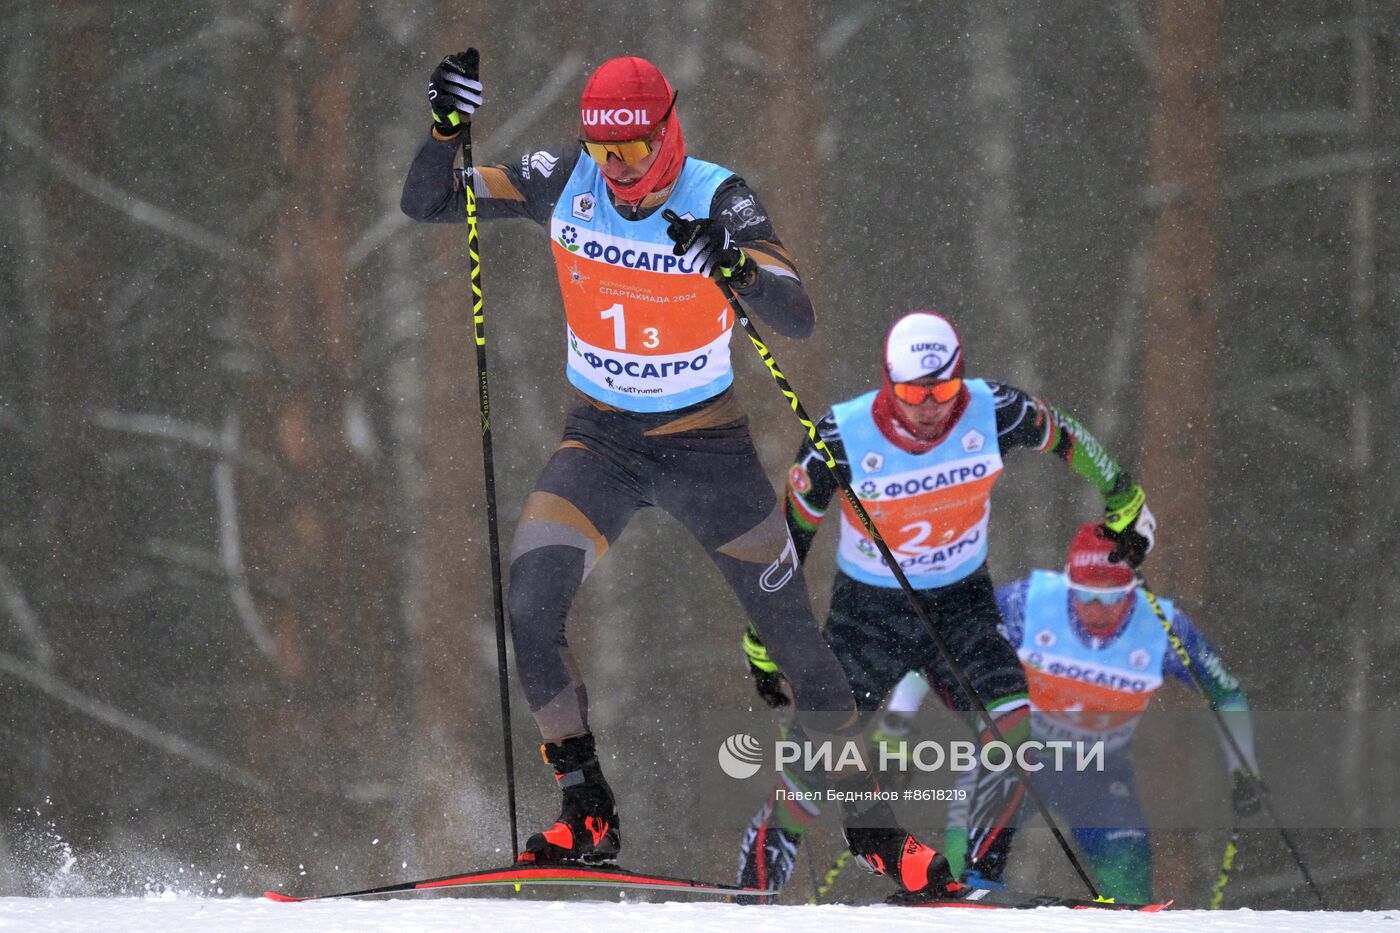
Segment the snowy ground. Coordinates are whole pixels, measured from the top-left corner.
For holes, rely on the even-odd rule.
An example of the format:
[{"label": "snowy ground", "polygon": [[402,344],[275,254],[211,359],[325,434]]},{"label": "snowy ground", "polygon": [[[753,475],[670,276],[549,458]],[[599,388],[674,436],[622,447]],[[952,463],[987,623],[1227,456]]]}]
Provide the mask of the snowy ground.
[{"label": "snowy ground", "polygon": [[1050,933],[1092,933],[1099,930],[1141,930],[1156,933],[1197,933],[1204,929],[1241,933],[1324,933],[1368,929],[1400,929],[1400,911],[1349,913],[1311,913],[1271,911],[1170,911],[1155,915],[1045,909],[1023,911],[926,910],[883,906],[746,907],[714,903],[638,903],[517,901],[493,898],[448,898],[279,904],[263,900],[166,896],[147,898],[0,898],[0,931],[32,933],[55,931],[141,931],[145,933],[261,933],[286,930],[305,933],[405,931],[522,930],[613,931],[635,929],[683,929],[690,933],[726,932],[741,927],[748,933],[854,933],[858,931],[949,930],[970,933],[1023,930]]}]

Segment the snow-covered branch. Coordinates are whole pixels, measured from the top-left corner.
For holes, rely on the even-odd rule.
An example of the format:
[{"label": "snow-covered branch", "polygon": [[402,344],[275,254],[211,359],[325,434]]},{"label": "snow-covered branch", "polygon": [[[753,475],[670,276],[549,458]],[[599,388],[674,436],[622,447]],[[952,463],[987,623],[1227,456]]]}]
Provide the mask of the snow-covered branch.
[{"label": "snow-covered branch", "polygon": [[262,792],[268,791],[268,786],[255,775],[195,744],[101,701],[92,698],[71,687],[60,678],[37,665],[0,651],[0,672],[30,685],[54,699],[91,718],[128,734],[173,756],[181,758],[232,783]]},{"label": "snow-covered branch", "polygon": [[876,17],[877,11],[875,7],[858,5],[836,19],[820,37],[818,43],[818,55],[823,62],[833,61],[846,47],[865,25]]},{"label": "snow-covered branch", "polygon": [[[232,461],[222,457],[214,468],[214,485],[218,507],[221,562],[227,578],[230,597],[244,629],[257,648],[267,657],[275,659],[277,654],[275,641],[258,611],[247,581],[241,550],[236,491]],[[227,449],[237,449],[239,435],[236,417],[230,412],[225,419],[220,439]]]},{"label": "snow-covered branch", "polygon": [[1149,76],[1156,73],[1158,62],[1155,44],[1150,30],[1145,23],[1137,3],[1133,0],[1114,0],[1113,6],[1128,46]]},{"label": "snow-covered branch", "polygon": [[151,228],[229,263],[253,271],[270,280],[275,277],[271,263],[244,247],[134,195],[95,175],[59,154],[61,148],[42,137],[13,111],[0,108],[0,130],[41,157],[38,162],[49,167],[66,181],[96,200],[117,210],[136,223]]},{"label": "snow-covered branch", "polygon": [[16,580],[4,564],[0,564],[0,602],[28,641],[35,663],[46,670],[52,667],[53,651],[44,634],[37,617]]},{"label": "snow-covered branch", "polygon": [[1222,184],[1222,195],[1230,199],[1249,196],[1261,191],[1292,183],[1312,181],[1322,178],[1378,169],[1400,163],[1400,152],[1391,150],[1376,152],[1364,150],[1297,160],[1239,174]]},{"label": "snow-covered branch", "polygon": [[231,40],[261,38],[265,32],[254,20],[238,17],[219,17],[207,27],[181,41],[162,45],[122,70],[113,83],[115,89],[124,89],[151,80],[161,71],[169,67],[186,64],[206,49],[227,48]]},{"label": "snow-covered branch", "polygon": [[182,444],[213,453],[221,458],[238,461],[264,474],[274,472],[274,466],[260,455],[248,453],[228,445],[227,431],[216,431],[197,423],[161,414],[130,413],[105,409],[94,412],[91,422],[98,427]]}]

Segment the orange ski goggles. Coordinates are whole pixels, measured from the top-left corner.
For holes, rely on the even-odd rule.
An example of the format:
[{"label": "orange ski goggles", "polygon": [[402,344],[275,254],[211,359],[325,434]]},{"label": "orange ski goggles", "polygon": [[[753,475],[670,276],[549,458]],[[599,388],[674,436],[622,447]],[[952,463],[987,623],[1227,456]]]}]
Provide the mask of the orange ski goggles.
[{"label": "orange ski goggles", "polygon": [[931,397],[937,402],[946,403],[954,399],[962,389],[963,382],[961,378],[954,378],[931,384],[903,383],[892,383],[893,394],[901,401],[913,405],[919,405]]}]

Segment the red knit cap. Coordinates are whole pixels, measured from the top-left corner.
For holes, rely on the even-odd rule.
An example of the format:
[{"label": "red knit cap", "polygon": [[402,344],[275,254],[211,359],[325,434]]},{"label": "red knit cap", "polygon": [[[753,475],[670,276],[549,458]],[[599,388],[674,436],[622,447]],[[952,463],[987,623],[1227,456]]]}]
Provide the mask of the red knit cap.
[{"label": "red knit cap", "polygon": [[671,108],[674,93],[669,83],[656,66],[640,57],[622,57],[609,60],[599,67],[589,79],[581,95],[580,112],[584,135],[590,140],[602,141],[642,139],[650,136]]},{"label": "red knit cap", "polygon": [[1096,589],[1128,589],[1135,585],[1136,577],[1126,562],[1110,562],[1109,557],[1117,546],[1103,535],[1102,525],[1090,522],[1080,527],[1070,546],[1067,569],[1070,583],[1075,586]]},{"label": "red knit cap", "polygon": [[637,57],[619,57],[604,62],[587,81],[580,100],[581,132],[590,141],[608,141],[650,138],[664,125],[664,133],[653,165],[641,178],[629,185],[622,185],[605,176],[608,186],[621,201],[636,204],[651,193],[663,190],[677,179],[685,163],[686,149],[678,116],[674,109],[675,92],[660,70],[647,60]]}]

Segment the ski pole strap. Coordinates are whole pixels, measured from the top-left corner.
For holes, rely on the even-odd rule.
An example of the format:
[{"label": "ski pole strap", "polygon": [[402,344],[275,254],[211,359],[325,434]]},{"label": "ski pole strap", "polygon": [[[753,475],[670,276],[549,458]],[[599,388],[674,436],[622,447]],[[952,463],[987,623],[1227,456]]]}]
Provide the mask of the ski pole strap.
[{"label": "ski pole strap", "polygon": [[779,673],[779,667],[771,658],[765,645],[761,642],[755,629],[750,625],[746,631],[743,641],[743,647],[750,664],[754,667],[767,673]]},{"label": "ski pole strap", "polygon": [[1106,497],[1107,510],[1104,524],[1115,533],[1121,533],[1135,522],[1145,502],[1145,492],[1139,484],[1133,483],[1129,490]]}]

